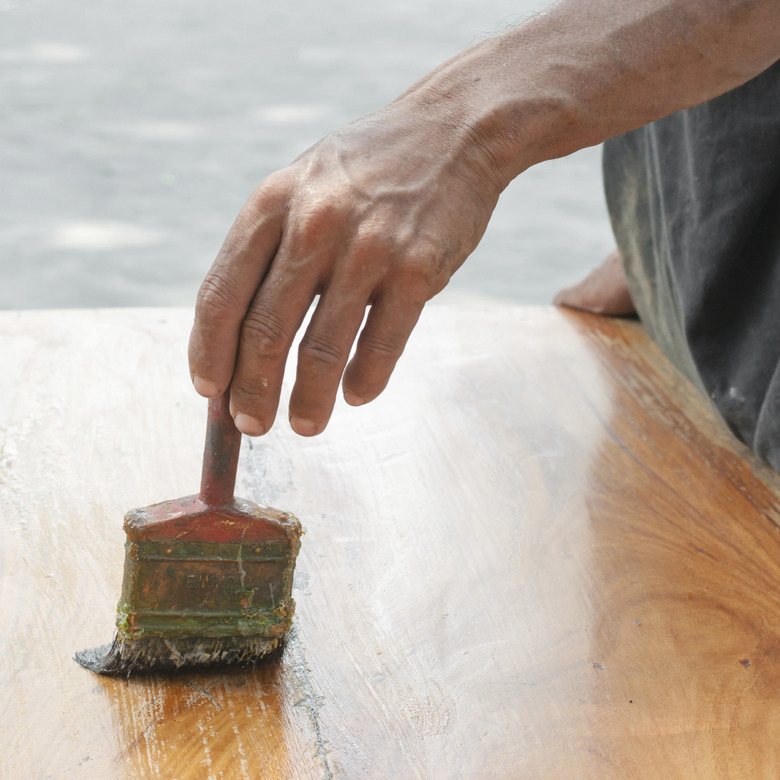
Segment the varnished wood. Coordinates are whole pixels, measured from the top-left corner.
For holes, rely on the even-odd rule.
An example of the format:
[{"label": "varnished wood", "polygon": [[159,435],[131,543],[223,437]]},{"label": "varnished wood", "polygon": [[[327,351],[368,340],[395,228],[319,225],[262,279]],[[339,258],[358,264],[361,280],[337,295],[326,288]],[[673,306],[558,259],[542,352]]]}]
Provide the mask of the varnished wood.
[{"label": "varnished wood", "polygon": [[197,490],[206,406],[190,389],[184,356],[190,313],[171,310],[1,313],[0,323],[0,511],[2,518],[0,586],[0,777],[5,778],[471,778],[776,777],[780,772],[776,735],[780,726],[780,480],[735,442],[693,388],[672,369],[635,324],[546,309],[431,309],[426,312],[385,396],[360,410],[338,406],[328,432],[313,440],[298,439],[281,422],[266,438],[243,443],[237,493],[297,514],[306,529],[294,593],[298,606],[293,633],[282,655],[254,670],[125,681],[97,678],[71,661],[72,651],[109,640],[123,564],[122,516],[129,509]]}]

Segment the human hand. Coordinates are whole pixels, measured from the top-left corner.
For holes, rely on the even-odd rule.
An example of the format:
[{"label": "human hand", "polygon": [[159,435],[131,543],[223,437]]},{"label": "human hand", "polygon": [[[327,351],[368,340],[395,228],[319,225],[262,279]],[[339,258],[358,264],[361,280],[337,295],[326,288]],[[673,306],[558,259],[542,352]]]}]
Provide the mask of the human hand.
[{"label": "human hand", "polygon": [[[267,432],[275,419],[287,353],[315,296],[321,296],[299,348],[296,380],[290,402],[290,424],[299,434],[314,435],[327,425],[341,378],[346,400],[355,405],[374,399],[384,388],[426,301],[440,291],[480,240],[502,188],[532,164],[569,153],[721,94],[760,72],[777,60],[777,1],[763,0],[747,8],[730,0],[680,4],[679,0],[646,0],[618,5],[608,0],[566,0],[500,36],[478,42],[431,72],[390,105],[329,135],[285,169],[266,178],[242,208],[199,292],[190,344],[190,367],[197,392],[212,397],[230,388],[232,413],[239,429],[252,436]],[[346,363],[368,306],[369,312],[350,364]]]},{"label": "human hand", "polygon": [[[287,354],[314,298],[320,297],[299,347],[296,378],[289,406],[290,426],[301,435],[316,435],[327,426],[342,377],[346,402],[357,406],[377,397],[385,387],[425,303],[440,291],[481,239],[502,187],[468,127],[447,115],[443,118],[409,93],[388,106],[329,135],[287,167],[264,180],[243,206],[200,290],[189,348],[190,367],[196,391],[210,398],[230,388],[230,405],[237,427],[247,435],[261,435],[270,429],[276,415]],[[348,356],[360,330],[354,356],[347,366]]]}]

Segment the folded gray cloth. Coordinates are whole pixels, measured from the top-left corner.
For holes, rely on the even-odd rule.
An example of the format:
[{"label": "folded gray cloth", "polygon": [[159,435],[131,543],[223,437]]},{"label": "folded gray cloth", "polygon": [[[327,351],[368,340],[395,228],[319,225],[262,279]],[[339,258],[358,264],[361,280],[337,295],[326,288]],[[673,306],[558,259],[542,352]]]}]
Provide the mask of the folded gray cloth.
[{"label": "folded gray cloth", "polygon": [[652,337],[679,368],[710,397],[732,431],[775,469],[780,472],[780,61],[750,82],[717,98],[605,142],[603,163],[607,201],[617,242],[625,260],[630,292],[640,317]]}]

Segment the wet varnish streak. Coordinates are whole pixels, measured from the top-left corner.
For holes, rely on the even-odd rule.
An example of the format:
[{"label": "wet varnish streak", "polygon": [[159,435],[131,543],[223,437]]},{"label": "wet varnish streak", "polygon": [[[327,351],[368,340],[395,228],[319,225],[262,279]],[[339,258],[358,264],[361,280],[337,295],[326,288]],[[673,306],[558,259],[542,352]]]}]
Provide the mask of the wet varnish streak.
[{"label": "wet varnish streak", "polygon": [[257,669],[132,680],[98,680],[71,661],[73,650],[100,643],[110,633],[122,576],[124,512],[189,490],[202,453],[203,402],[189,388],[184,356],[191,313],[171,310],[0,313],[0,516],[4,535],[0,551],[0,694],[5,715],[0,737],[0,778],[327,778],[772,777],[779,773],[777,750],[780,625],[780,484],[735,441],[692,387],[665,361],[637,324],[542,309],[486,309],[427,310],[385,395],[360,410],[338,406],[327,433],[312,440],[297,439],[281,421],[269,435],[244,448],[237,492],[255,501],[295,512],[306,532],[295,578],[296,619],[287,648]]}]

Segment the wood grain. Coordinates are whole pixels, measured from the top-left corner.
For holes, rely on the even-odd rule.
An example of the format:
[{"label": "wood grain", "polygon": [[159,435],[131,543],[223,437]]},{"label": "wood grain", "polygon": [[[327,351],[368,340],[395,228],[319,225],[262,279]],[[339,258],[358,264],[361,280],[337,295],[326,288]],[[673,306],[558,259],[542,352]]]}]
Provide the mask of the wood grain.
[{"label": "wood grain", "polygon": [[780,726],[780,479],[737,444],[707,405],[647,340],[639,325],[549,309],[428,309],[384,397],[361,409],[339,405],[325,434],[309,441],[295,437],[281,421],[264,439],[244,440],[237,493],[297,514],[306,529],[293,592],[298,604],[293,632],[282,655],[255,669],[125,681],[97,678],[70,660],[74,650],[108,641],[122,574],[124,511],[197,490],[206,406],[190,389],[184,355],[191,314],[175,310],[0,313],[0,705],[0,777],[5,778],[584,778],[775,777],[780,773],[775,737]]}]

